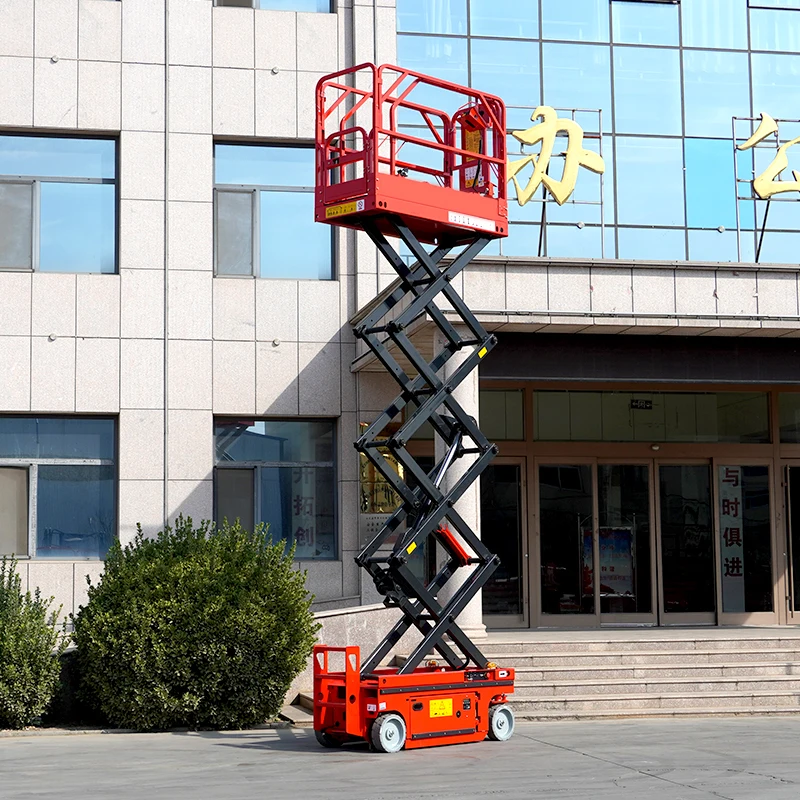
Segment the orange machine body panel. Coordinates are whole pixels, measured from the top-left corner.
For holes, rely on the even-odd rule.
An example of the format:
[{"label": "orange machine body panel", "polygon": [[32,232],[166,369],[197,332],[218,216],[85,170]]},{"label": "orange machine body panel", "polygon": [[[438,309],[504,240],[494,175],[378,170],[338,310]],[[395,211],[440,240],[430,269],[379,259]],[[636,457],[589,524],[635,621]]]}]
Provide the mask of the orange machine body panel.
[{"label": "orange machine body panel", "polygon": [[[490,706],[506,702],[506,695],[514,691],[514,669],[495,666],[457,670],[439,666],[421,667],[406,675],[398,674],[398,668],[380,668],[368,676],[360,677],[360,656],[358,647],[331,647],[320,645],[314,647],[314,729],[344,741],[369,740],[371,727],[379,715],[392,712],[402,716],[407,726],[406,749],[482,741],[487,737]],[[330,653],[344,654],[342,669],[331,670]]]},{"label": "orange machine body panel", "polygon": [[[395,237],[397,231],[384,223],[387,213],[399,218],[421,242],[456,245],[473,240],[476,232],[496,238],[508,236],[505,107],[500,98],[395,66],[364,64],[323,77],[317,85],[315,219],[319,222],[358,229],[365,217],[374,217],[382,232]],[[422,102],[426,100],[453,108],[449,113]]]}]

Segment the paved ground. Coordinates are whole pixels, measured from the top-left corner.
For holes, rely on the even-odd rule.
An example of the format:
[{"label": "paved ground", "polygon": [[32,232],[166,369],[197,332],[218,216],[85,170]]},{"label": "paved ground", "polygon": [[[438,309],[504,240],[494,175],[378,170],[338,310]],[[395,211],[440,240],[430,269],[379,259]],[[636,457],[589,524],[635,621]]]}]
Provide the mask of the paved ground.
[{"label": "paved ground", "polygon": [[481,798],[563,800],[797,800],[800,796],[800,718],[763,718],[522,724],[508,743],[489,742],[380,755],[359,746],[335,750],[321,750],[308,730],[287,729],[227,733],[117,734],[56,735],[0,738],[0,799],[49,798],[135,800],[250,800],[306,800],[394,800],[400,798],[435,800],[471,800]]}]

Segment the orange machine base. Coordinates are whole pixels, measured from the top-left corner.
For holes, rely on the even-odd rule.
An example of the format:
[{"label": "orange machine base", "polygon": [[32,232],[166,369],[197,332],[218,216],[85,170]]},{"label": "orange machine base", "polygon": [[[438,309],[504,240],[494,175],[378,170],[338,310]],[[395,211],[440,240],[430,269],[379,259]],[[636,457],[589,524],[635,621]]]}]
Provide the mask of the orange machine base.
[{"label": "orange machine base", "polygon": [[[358,740],[371,741],[372,729],[380,717],[391,714],[401,716],[406,728],[405,749],[482,741],[489,735],[490,708],[506,703],[506,695],[514,691],[514,670],[490,665],[485,669],[476,668],[456,669],[436,665],[421,667],[408,674],[398,674],[398,668],[380,668],[362,678],[360,674],[360,653],[358,647],[330,647],[319,645],[314,647],[314,730],[332,746]],[[340,669],[331,670],[330,653],[343,653],[344,661]]]}]

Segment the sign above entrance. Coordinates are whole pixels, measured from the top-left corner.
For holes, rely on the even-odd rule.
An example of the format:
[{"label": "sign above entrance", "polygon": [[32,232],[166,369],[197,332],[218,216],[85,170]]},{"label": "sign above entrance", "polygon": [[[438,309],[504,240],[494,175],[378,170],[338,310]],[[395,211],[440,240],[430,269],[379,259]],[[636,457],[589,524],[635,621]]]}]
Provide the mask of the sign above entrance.
[{"label": "sign above entrance", "polygon": [[[580,166],[584,167],[597,174],[605,173],[604,159],[596,153],[583,148],[584,131],[573,119],[559,119],[554,107],[538,106],[533,113],[530,120],[542,119],[539,123],[523,131],[513,131],[512,136],[524,145],[531,146],[541,144],[540,151],[517,160],[508,160],[508,176],[515,184],[519,204],[523,206],[532,198],[540,186],[544,187],[560,206],[574,193]],[[567,148],[564,154],[564,165],[561,177],[558,181],[547,174],[558,133],[567,134]],[[519,183],[518,176],[527,166],[532,167],[532,173],[524,187]]]}]

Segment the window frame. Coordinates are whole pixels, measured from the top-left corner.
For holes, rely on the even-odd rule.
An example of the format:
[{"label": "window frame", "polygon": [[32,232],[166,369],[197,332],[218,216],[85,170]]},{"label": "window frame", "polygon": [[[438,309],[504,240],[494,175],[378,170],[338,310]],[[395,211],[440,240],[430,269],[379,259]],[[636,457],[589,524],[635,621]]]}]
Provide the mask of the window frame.
[{"label": "window frame", "polygon": [[0,131],[0,135],[4,138],[70,140],[95,141],[109,141],[114,143],[114,178],[57,177],[45,175],[29,175],[0,173],[0,184],[32,186],[31,241],[31,268],[0,266],[0,273],[9,272],[19,272],[26,273],[41,272],[40,259],[41,231],[41,185],[45,183],[95,185],[114,185],[114,267],[113,272],[107,273],[100,272],[44,271],[49,274],[119,274],[119,258],[120,200],[119,187],[120,165],[119,136],[43,134],[37,133],[21,133],[13,131]]}]

